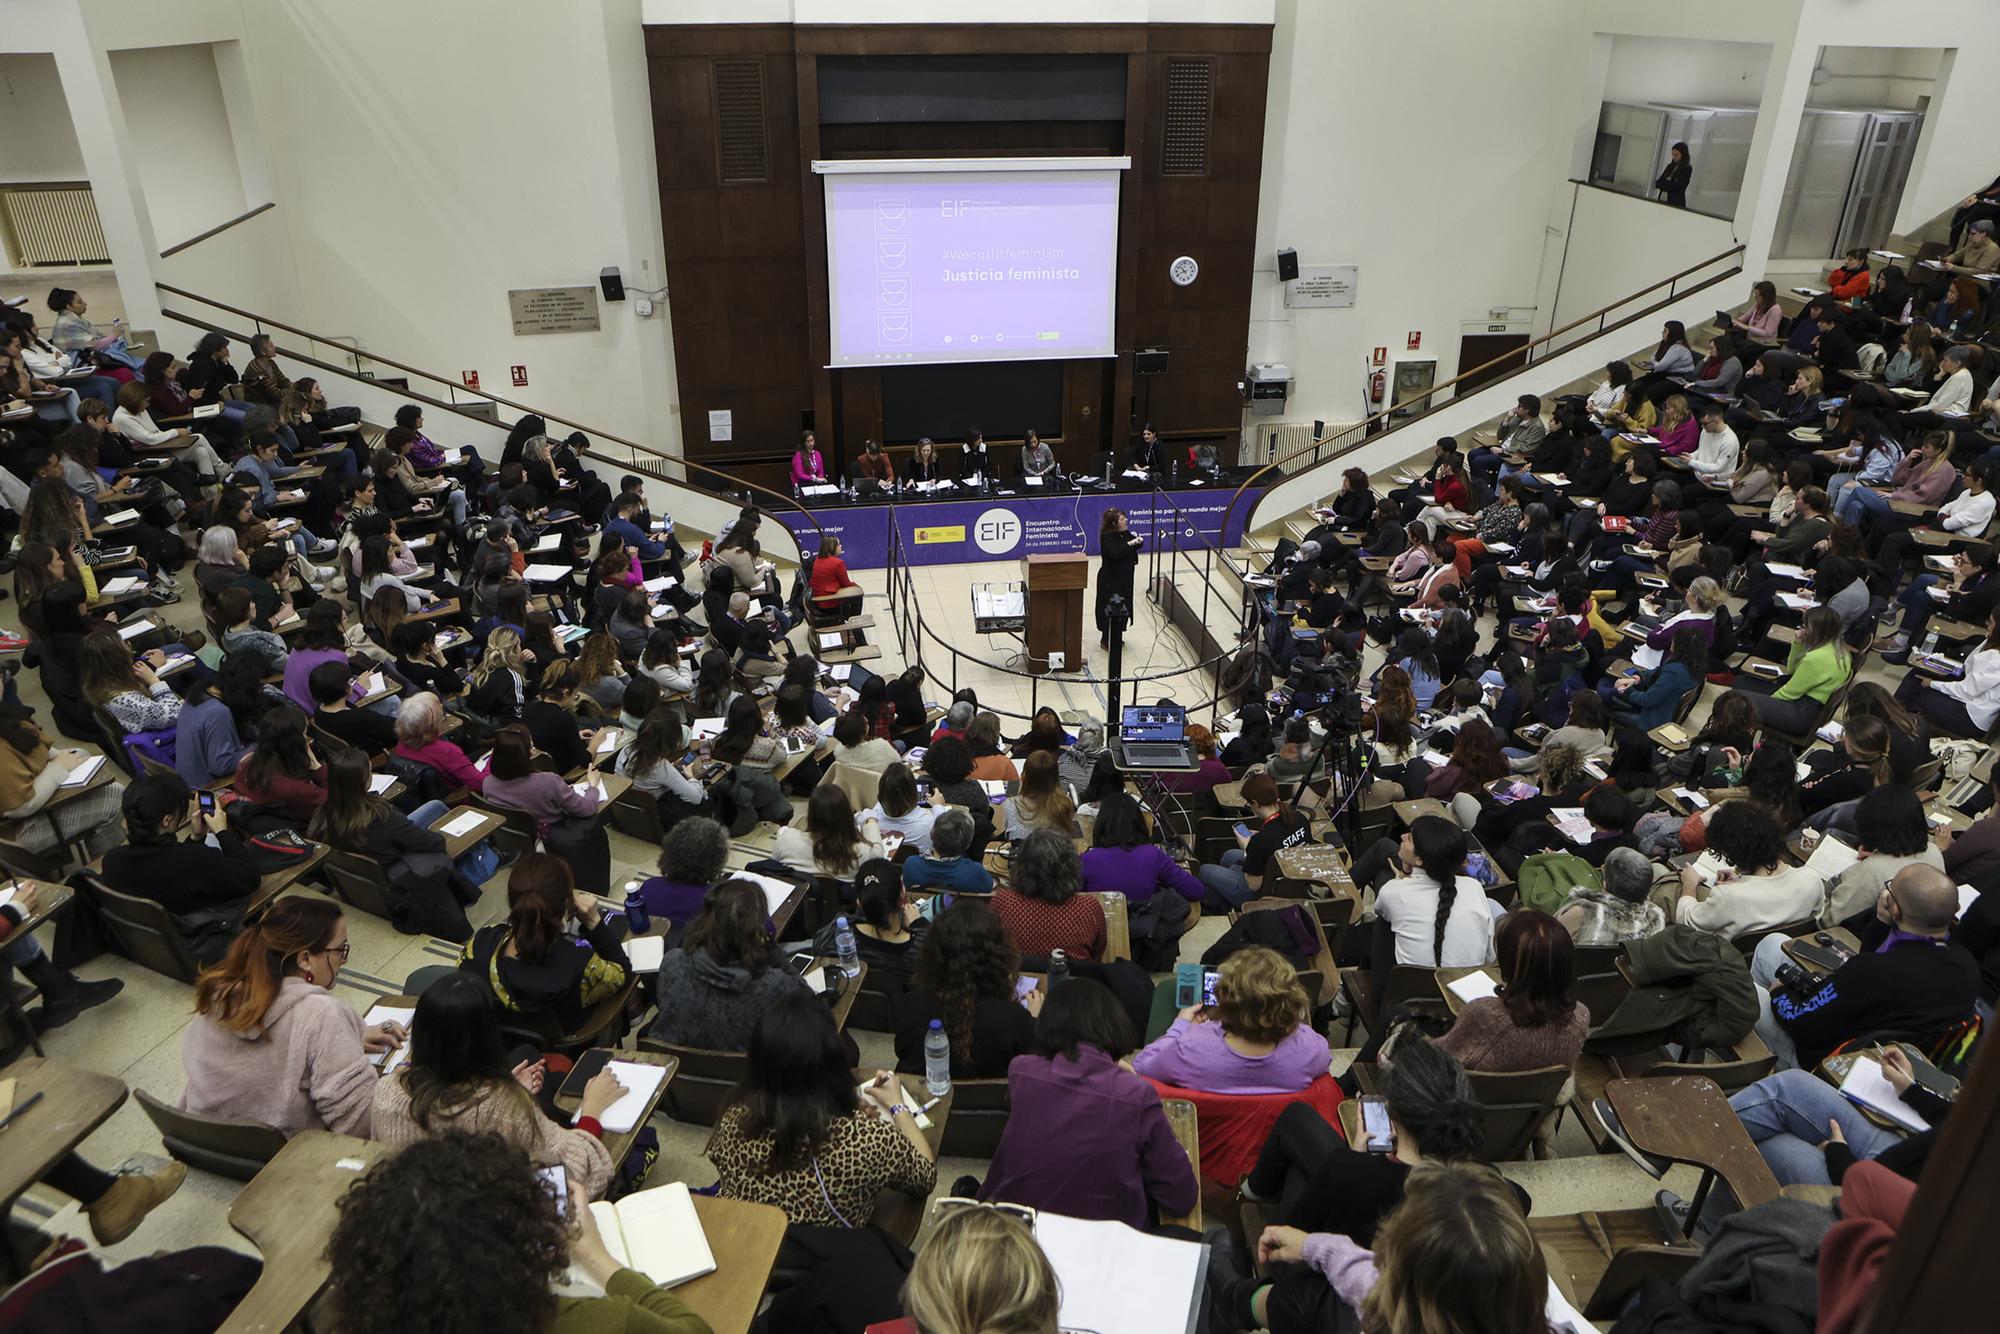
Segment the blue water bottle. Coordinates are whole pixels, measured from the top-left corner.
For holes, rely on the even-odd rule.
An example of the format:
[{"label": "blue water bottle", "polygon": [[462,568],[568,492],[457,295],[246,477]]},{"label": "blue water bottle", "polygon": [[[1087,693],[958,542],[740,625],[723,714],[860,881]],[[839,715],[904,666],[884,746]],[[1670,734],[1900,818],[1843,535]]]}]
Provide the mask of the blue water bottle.
[{"label": "blue water bottle", "polygon": [[629,933],[634,936],[646,934],[650,926],[649,914],[640,891],[641,882],[637,880],[628,881],[624,903],[624,909],[628,923]]}]

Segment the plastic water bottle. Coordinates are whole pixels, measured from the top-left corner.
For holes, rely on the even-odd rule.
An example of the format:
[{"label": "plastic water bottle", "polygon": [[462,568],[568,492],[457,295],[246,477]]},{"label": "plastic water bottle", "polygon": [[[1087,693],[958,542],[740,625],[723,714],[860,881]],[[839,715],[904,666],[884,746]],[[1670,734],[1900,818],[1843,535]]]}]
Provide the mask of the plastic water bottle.
[{"label": "plastic water bottle", "polygon": [[650,922],[649,914],[640,891],[641,881],[635,879],[627,882],[624,903],[624,908],[630,934],[635,936],[644,934],[649,930]]},{"label": "plastic water bottle", "polygon": [[1069,980],[1070,967],[1066,952],[1059,948],[1050,952],[1046,981],[1047,990],[1051,992],[1059,985]]},{"label": "plastic water bottle", "polygon": [[842,916],[836,918],[835,942],[840,966],[844,974],[850,977],[855,976],[860,972],[858,949],[854,933],[847,918]]},{"label": "plastic water bottle", "polygon": [[1922,652],[1927,656],[1935,653],[1939,639],[1939,632],[1933,629],[1928,632],[1922,644]]},{"label": "plastic water bottle", "polygon": [[944,1097],[950,1090],[950,1045],[940,1019],[931,1019],[924,1040],[926,1090],[931,1097]]}]

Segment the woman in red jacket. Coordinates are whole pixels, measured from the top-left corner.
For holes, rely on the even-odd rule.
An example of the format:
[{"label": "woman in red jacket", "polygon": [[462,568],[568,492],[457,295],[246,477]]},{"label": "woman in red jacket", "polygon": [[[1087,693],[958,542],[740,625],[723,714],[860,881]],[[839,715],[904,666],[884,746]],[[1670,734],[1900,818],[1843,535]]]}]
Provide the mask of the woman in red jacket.
[{"label": "woman in red jacket", "polygon": [[[821,540],[818,553],[812,567],[810,590],[815,605],[819,610],[836,612],[844,619],[860,614],[862,606],[863,591],[855,584],[841,555],[842,545],[837,537],[825,535]],[[842,599],[837,602],[822,601],[835,598]]]}]

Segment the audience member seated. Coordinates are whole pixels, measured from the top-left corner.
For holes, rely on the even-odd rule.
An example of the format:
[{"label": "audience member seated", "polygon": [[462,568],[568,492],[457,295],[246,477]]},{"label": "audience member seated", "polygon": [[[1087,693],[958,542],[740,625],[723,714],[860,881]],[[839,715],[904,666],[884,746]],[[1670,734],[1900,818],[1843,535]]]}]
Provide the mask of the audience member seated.
[{"label": "audience member seated", "polygon": [[1500,974],[1500,994],[1469,1002],[1437,1044],[1471,1071],[1501,1073],[1573,1065],[1581,1051],[1591,1018],[1587,1008],[1570,997],[1575,965],[1570,935],[1553,916],[1530,909],[1519,909],[1501,918],[1494,936]]},{"label": "audience member seated", "polygon": [[1664,928],[1666,921],[1663,909],[1649,897],[1655,878],[1653,864],[1637,849],[1626,845],[1609,850],[1601,866],[1602,889],[1574,886],[1556,915],[1577,948],[1607,947],[1649,937]]},{"label": "audience member seated", "polygon": [[398,707],[396,724],[398,741],[394,754],[424,764],[437,771],[448,786],[478,793],[483,791],[487,776],[484,770],[476,768],[457,745],[443,739],[444,708],[437,694],[426,691],[405,698]]},{"label": "audience member seated", "polygon": [[1237,833],[1238,848],[1225,851],[1219,864],[1202,865],[1197,874],[1206,891],[1205,904],[1218,911],[1233,911],[1259,894],[1266,877],[1276,874],[1275,853],[1310,842],[1310,820],[1281,799],[1270,772],[1249,774],[1239,786],[1245,803],[1252,809],[1248,835]]},{"label": "audience member seated", "polygon": [[259,724],[257,746],[240,761],[233,780],[234,795],[242,802],[281,807],[281,817],[302,828],[325,801],[325,768],[308,735],[305,716],[288,705],[271,710]]},{"label": "audience member seated", "polygon": [[[576,891],[567,862],[546,852],[524,853],[509,870],[506,920],[479,928],[465,946],[457,966],[483,977],[504,1009],[521,1015],[550,1017],[563,1032],[575,1032],[596,1005],[617,994],[626,984],[629,964],[622,947],[623,921],[606,917],[596,897]],[[572,914],[583,932],[573,935],[567,927]]]},{"label": "audience member seated", "polygon": [[1311,1105],[1297,1104],[1281,1112],[1250,1173],[1237,1188],[1242,1199],[1275,1206],[1277,1222],[1294,1229],[1342,1234],[1365,1246],[1371,1243],[1379,1225],[1399,1203],[1410,1172],[1426,1163],[1477,1159],[1484,1146],[1483,1113],[1460,1062],[1436,1044],[1420,1037],[1406,1037],[1395,1046],[1394,1061],[1381,1066],[1380,1082],[1389,1122],[1390,1151],[1377,1153],[1364,1144],[1351,1145]]},{"label": "audience member seated", "polygon": [[[410,1144],[355,1180],[341,1200],[340,1214],[325,1251],[331,1277],[327,1299],[343,1334],[398,1334],[407,1329],[497,1331],[505,1329],[567,1334],[609,1329],[637,1334],[709,1334],[710,1327],[679,1298],[612,1256],[587,1206],[588,1195],[574,1178],[566,1201],[554,1198],[529,1154],[495,1134],[448,1134]],[[469,1219],[478,1219],[481,1240],[478,1246],[451,1245]],[[558,1296],[569,1273],[603,1295]]]},{"label": "audience member seated", "polygon": [[391,1051],[408,1036],[395,1022],[364,1028],[360,1010],[331,991],[349,952],[347,924],[339,906],[324,899],[293,896],[279,899],[246,924],[218,965],[202,974],[195,989],[195,1018],[181,1041],[186,1084],[178,1105],[197,1116],[270,1125],[289,1136],[308,1129],[367,1137],[378,1072],[371,1055]]},{"label": "audience member seated", "polygon": [[373,710],[355,709],[350,702],[354,675],[352,668],[344,662],[326,662],[315,668],[308,678],[308,688],[316,706],[312,720],[314,725],[345,744],[371,756],[384,754],[397,745],[396,724],[391,718]]},{"label": "audience member seated", "polygon": [[1873,919],[1856,932],[1863,951],[1834,971],[1794,990],[1777,983],[1777,971],[1786,960],[1783,937],[1770,936],[1760,941],[1752,960],[1752,978],[1758,983],[1761,1014],[1755,1026],[1783,1068],[1815,1069],[1827,1054],[1854,1040],[1907,1040],[1926,1048],[1957,1024],[1971,1017],[1979,992],[1979,966],[1969,953],[1950,941],[1958,905],[1957,890],[1949,878],[1935,868],[1919,865],[1900,870],[1878,896]]},{"label": "audience member seated", "polygon": [[667,952],[657,977],[659,1015],[648,1035],[671,1045],[726,1051],[745,1050],[760,1016],[786,994],[806,992],[806,984],[779,959],[762,888],[753,882],[731,878],[710,891],[700,911],[687,928],[680,947]]},{"label": "audience member seated", "polygon": [[1001,805],[1004,837],[1011,841],[1019,840],[1035,829],[1050,829],[1068,838],[1076,834],[1075,804],[1061,786],[1058,753],[1039,749],[1028,756],[1021,770],[1019,790]]},{"label": "audience member seated", "polygon": [[2000,608],[1988,618],[1986,637],[1965,656],[1962,674],[1951,680],[1930,680],[1914,670],[1904,677],[1893,696],[1897,702],[1928,719],[1935,727],[1954,737],[1982,738],[2000,718]]},{"label": "audience member seated", "polygon": [[847,883],[865,860],[887,857],[880,826],[873,818],[858,820],[845,790],[835,784],[822,783],[815,787],[808,801],[805,829],[787,825],[778,830],[772,856],[800,874],[823,877]]},{"label": "audience member seated", "polygon": [[997,890],[990,905],[1018,952],[1026,958],[1046,960],[1059,948],[1071,962],[1102,960],[1106,950],[1106,926],[1102,906],[1092,894],[1081,892],[1081,866],[1071,839],[1053,830],[1040,828],[1013,845],[1013,854],[1008,867],[1009,883]]},{"label": "audience member seated", "polygon": [[1058,1212],[1071,1217],[1114,1220],[1144,1230],[1166,1216],[1187,1215],[1198,1201],[1198,1181],[1165,1115],[1157,1091],[1121,1064],[1137,1045],[1129,1020],[1110,991],[1095,981],[1075,978],[1051,992],[1038,1021],[1034,1052],[1016,1057],[1008,1071],[1010,1114],[978,1197]]},{"label": "audience member seated", "polygon": [[500,809],[523,811],[535,820],[539,838],[573,868],[577,883],[590,893],[606,893],[609,887],[609,852],[607,836],[596,818],[604,799],[594,764],[574,787],[562,773],[534,768],[532,739],[524,725],[510,724],[497,731],[482,796],[487,803]]},{"label": "audience member seated", "polygon": [[876,804],[860,812],[856,819],[861,822],[873,821],[882,832],[901,834],[905,845],[927,856],[932,850],[932,834],[938,812],[928,804],[920,804],[915,779],[907,764],[897,760],[882,770]]},{"label": "audience member seated", "polygon": [[170,684],[157,677],[156,670],[165,665],[166,653],[160,649],[151,650],[135,661],[123,640],[114,631],[95,630],[85,636],[78,654],[82,695],[89,703],[107,711],[127,734],[174,729],[183,703]]},{"label": "audience member seated", "polygon": [[878,1072],[857,1087],[850,1061],[827,1006],[801,988],[773,1000],[754,1019],[748,1036],[745,1075],[716,1124],[705,1153],[718,1171],[720,1195],[780,1207],[791,1223],[848,1228],[866,1227],[881,1190],[894,1189],[922,1199],[936,1186],[935,1153],[902,1100],[902,1087],[888,1072]]},{"label": "audience member seated", "polygon": [[306,831],[309,837],[343,851],[363,855],[380,867],[389,886],[390,920],[401,932],[439,937],[461,945],[473,935],[465,910],[479,901],[479,887],[459,871],[448,853],[445,837],[430,827],[449,810],[442,801],[426,801],[406,815],[370,789],[374,771],[365,752],[345,748],[331,755],[323,771],[325,779],[324,799]]},{"label": "audience member seated", "polygon": [[972,817],[963,810],[952,808],[939,813],[931,832],[932,851],[906,860],[903,865],[904,883],[911,891],[940,891],[956,894],[984,894],[992,892],[994,883],[991,873],[981,864],[966,855],[973,844],[976,828]]},{"label": "audience member seated", "polygon": [[715,820],[699,814],[676,821],[663,838],[658,863],[659,874],[642,882],[638,890],[649,916],[656,922],[670,926],[669,941],[680,942],[689,924],[700,914],[712,888],[722,882],[730,849],[728,834]]},{"label": "audience member seated", "polygon": [[1826,897],[1816,918],[1821,926],[1834,926],[1875,908],[1884,889],[1906,866],[1921,865],[1945,872],[1946,857],[1933,842],[1921,799],[1908,788],[1892,784],[1872,787],[1856,803],[1853,816],[1854,844],[1861,857],[1828,885]]},{"label": "audience member seated", "polygon": [[1144,810],[1122,787],[1102,799],[1091,828],[1092,846],[1079,858],[1083,889],[1091,893],[1114,892],[1123,894],[1128,902],[1128,922],[1136,960],[1150,967],[1144,944],[1159,941],[1170,961],[1192,907],[1202,902],[1205,892],[1202,882],[1180,865],[1165,848],[1152,840]]},{"label": "audience member seated", "polygon": [[[225,810],[219,804],[213,813],[201,813],[188,786],[177,775],[156,773],[132,781],[122,798],[126,842],[105,852],[100,875],[113,891],[157,902],[176,918],[185,945],[202,963],[214,962],[228,946],[262,880],[255,858],[229,824]],[[179,836],[184,828],[194,836],[187,841]]]},{"label": "audience member seated", "polygon": [[1018,956],[996,915],[982,902],[964,899],[935,915],[919,949],[910,987],[898,1011],[895,1042],[899,1071],[921,1075],[925,1070],[924,1038],[933,1020],[940,1020],[951,1049],[951,1073],[953,1080],[1001,1078],[1012,1060],[1033,1048],[1036,1018],[1048,993],[1038,988],[1023,991]]},{"label": "audience member seated", "polygon": [[[1352,872],[1356,885],[1370,884],[1392,869],[1401,873],[1377,888],[1375,934],[1390,932],[1394,964],[1422,967],[1479,967],[1493,961],[1493,914],[1481,883],[1464,871],[1468,850],[1465,833],[1452,821],[1439,816],[1420,816],[1398,843],[1382,838],[1353,863]],[[1364,938],[1356,963],[1369,961],[1368,949],[1381,953],[1381,942],[1370,947]]]},{"label": "audience member seated", "polygon": [[114,846],[122,835],[118,820],[126,787],[121,782],[103,782],[74,791],[62,788],[69,775],[91,758],[89,753],[72,747],[53,750],[28,710],[17,703],[0,704],[0,816],[9,842],[31,853],[48,853],[76,842],[91,858]]},{"label": "audience member seated", "polygon": [[[909,899],[899,863],[880,857],[864,861],[854,874],[856,914],[847,917],[859,959],[873,974],[888,972],[907,982],[911,975],[923,940],[931,924]],[[813,947],[819,958],[837,958],[839,919],[825,924],[813,939]]]},{"label": "audience member seated", "polygon": [[601,1199],[616,1167],[603,1144],[600,1117],[625,1091],[615,1072],[606,1067],[585,1084],[575,1128],[556,1123],[535,1101],[549,1075],[539,1055],[526,1047],[509,1052],[492,994],[476,977],[461,973],[444,976],[423,991],[410,1025],[410,1058],[401,1070],[376,1082],[371,1137],[396,1149],[448,1134],[493,1134],[527,1155],[537,1168],[560,1166],[585,1199]]},{"label": "audience member seated", "polygon": [[866,719],[858,706],[839,716],[833,731],[835,746],[833,761],[849,768],[880,773],[900,761],[900,756],[892,742],[870,733]]},{"label": "audience member seated", "polygon": [[1196,1005],[1183,1008],[1165,1034],[1131,1057],[1135,1073],[1178,1087],[1216,1093],[1273,1094],[1298,1092],[1329,1071],[1330,1051],[1325,1037],[1310,1026],[1306,994],[1292,965],[1273,950],[1254,946],[1229,955],[1215,981],[1216,1004],[1211,1008]]},{"label": "audience member seated", "polygon": [[[41,885],[15,877],[9,902],[0,906],[0,962],[0,986],[14,987],[13,971],[17,969],[41,992],[42,1005],[22,1015],[29,1034],[38,1034],[66,1025],[87,1009],[110,1000],[123,990],[123,980],[116,978],[85,982],[68,969],[57,966],[31,934],[17,933],[17,928],[35,914],[40,904]],[[0,1066],[13,1059],[27,1044],[25,1034],[13,1030],[24,1025],[10,1025],[10,1032],[0,1040]],[[94,1200],[98,1195],[65,1190],[80,1200]]]},{"label": "audience member seated", "polygon": [[1725,864],[1714,884],[1707,886],[1701,869],[1694,863],[1682,869],[1673,921],[1733,939],[1747,932],[1762,931],[1808,919],[1818,910],[1823,883],[1816,872],[1782,863],[1786,830],[1768,810],[1749,800],[1737,799],[1722,803],[1707,827],[1707,849]]},{"label": "audience member seated", "polygon": [[1421,1334],[1435,1330],[1540,1331],[1549,1290],[1546,1261],[1528,1226],[1517,1194],[1491,1165],[1434,1162],[1409,1174],[1402,1203],[1378,1228],[1371,1251],[1350,1237],[1268,1225],[1256,1243],[1256,1261],[1276,1273],[1276,1281],[1244,1278],[1227,1249],[1219,1252],[1225,1264],[1210,1263],[1212,1330],[1265,1330],[1273,1334],[1315,1334],[1329,1330],[1364,1329],[1392,1334]]},{"label": "audience member seated", "polygon": [[1912,1178],[1924,1163],[1935,1138],[1935,1127],[1943,1121],[1952,1104],[1915,1080],[1912,1062],[1900,1046],[1882,1045],[1877,1058],[1883,1074],[1903,1104],[1933,1128],[1910,1136],[1885,1128],[1819,1074],[1805,1069],[1783,1069],[1734,1093],[1729,1103],[1780,1185],[1839,1185],[1846,1170],[1859,1161],[1876,1161]]}]

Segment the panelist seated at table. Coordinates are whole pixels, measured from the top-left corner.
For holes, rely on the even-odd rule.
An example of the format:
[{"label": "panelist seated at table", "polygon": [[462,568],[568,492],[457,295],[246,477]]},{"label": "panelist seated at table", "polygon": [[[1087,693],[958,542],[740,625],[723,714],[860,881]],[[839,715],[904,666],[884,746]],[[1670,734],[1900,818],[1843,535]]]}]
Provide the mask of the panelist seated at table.
[{"label": "panelist seated at table", "polygon": [[993,480],[992,460],[982,433],[976,430],[969,431],[956,463],[955,479],[959,484],[967,486],[985,486]]},{"label": "panelist seated at table", "polygon": [[1027,431],[1020,458],[1020,475],[1023,479],[1036,478],[1060,478],[1060,469],[1053,449],[1039,438],[1038,432],[1031,428]]},{"label": "panelist seated at table", "polygon": [[792,457],[790,468],[790,477],[794,487],[801,488],[826,484],[827,476],[823,458],[817,446],[814,432],[806,431]]},{"label": "panelist seated at table", "polygon": [[1148,423],[1142,430],[1138,441],[1134,443],[1126,465],[1126,469],[1150,473],[1164,471],[1166,463],[1166,448],[1153,427]]},{"label": "panelist seated at table", "polygon": [[871,480],[893,488],[896,481],[896,471],[890,456],[883,450],[879,441],[871,438],[865,441],[862,454],[855,460],[856,482]]},{"label": "panelist seated at table", "polygon": [[[529,1155],[495,1135],[450,1134],[410,1145],[352,1180],[326,1248],[333,1325],[347,1334],[400,1334],[407,1330],[533,1330],[540,1334],[710,1334],[710,1326],[680,1298],[611,1256],[578,1183],[570,1182],[567,1200],[556,1199]],[[566,1271],[603,1290],[599,1296],[558,1296]],[[470,1220],[477,1220],[478,1245],[458,1246],[447,1240],[462,1235]]]},{"label": "panelist seated at table", "polygon": [[923,437],[918,441],[905,474],[905,485],[934,483],[944,479],[944,466],[936,445],[929,437]]}]

